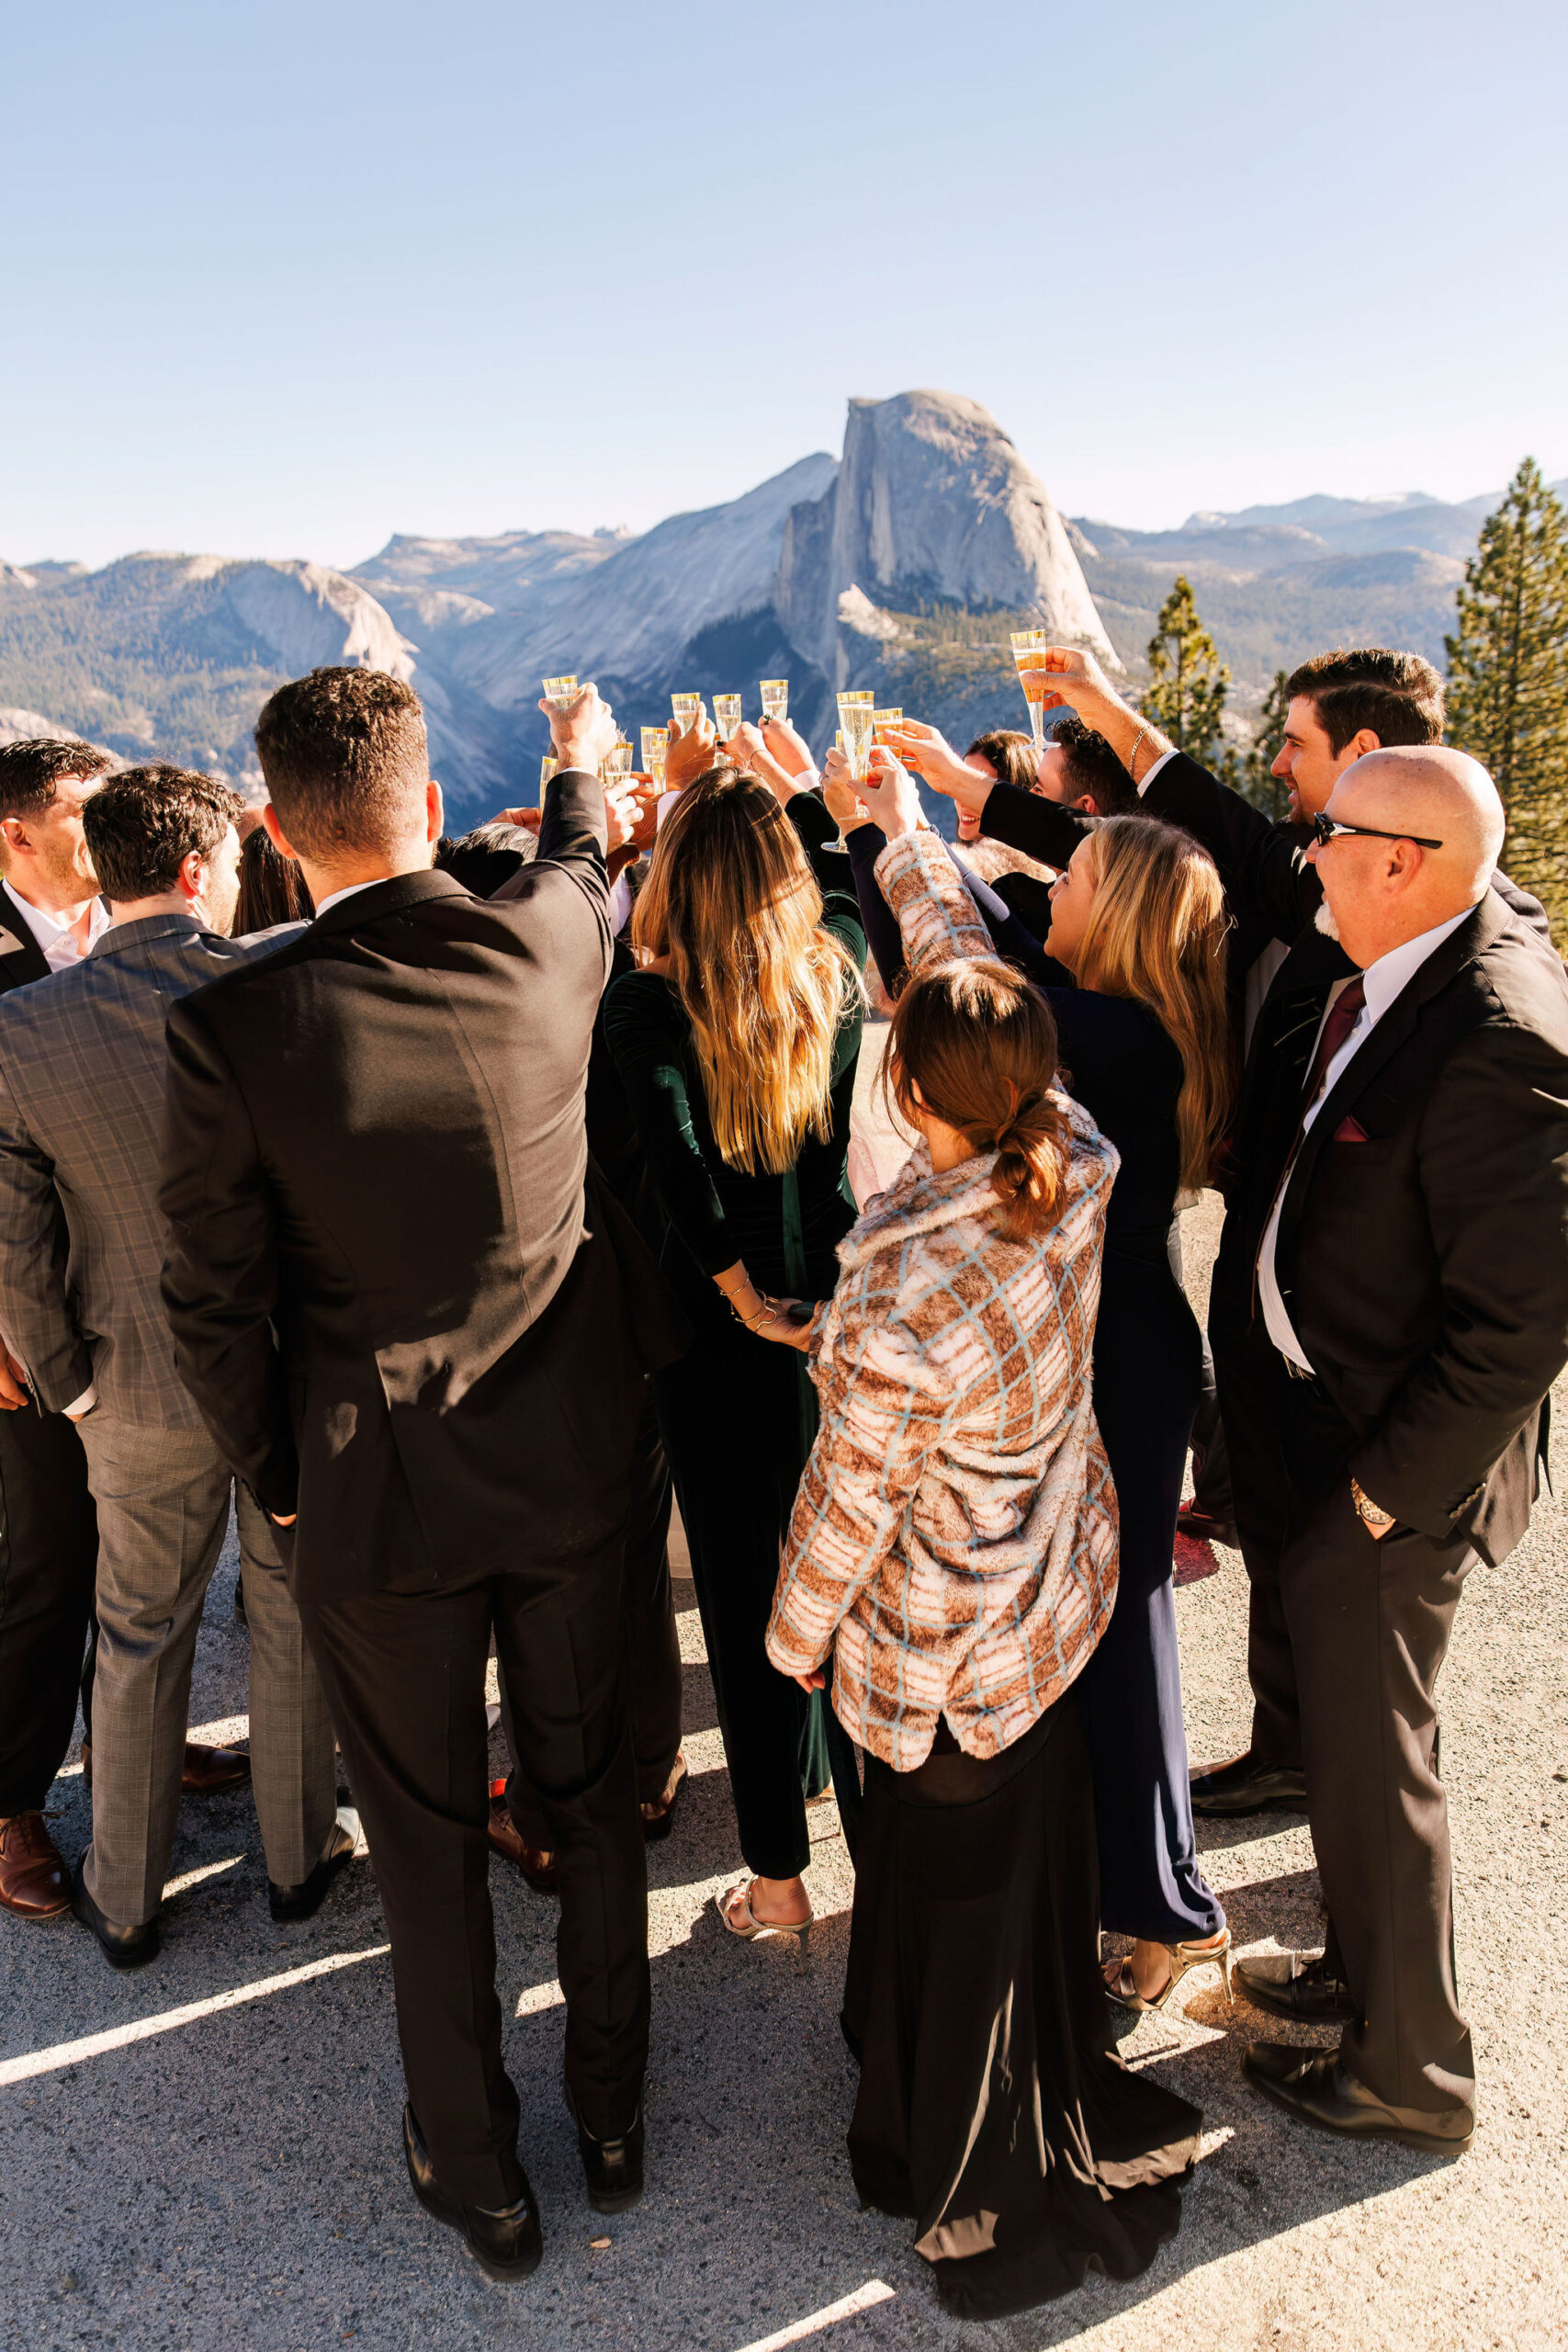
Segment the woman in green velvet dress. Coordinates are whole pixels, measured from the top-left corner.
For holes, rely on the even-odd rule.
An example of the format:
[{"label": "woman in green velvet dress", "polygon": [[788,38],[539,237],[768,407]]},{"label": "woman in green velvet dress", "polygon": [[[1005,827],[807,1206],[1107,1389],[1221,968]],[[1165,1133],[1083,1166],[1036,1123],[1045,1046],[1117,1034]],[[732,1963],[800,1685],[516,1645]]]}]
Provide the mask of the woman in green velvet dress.
[{"label": "woman in green velvet dress", "polygon": [[739,1936],[793,1931],[803,1953],[812,1914],[801,1874],[810,1859],[806,1785],[822,1786],[829,1759],[846,1835],[852,1842],[860,1796],[853,1748],[829,1712],[771,1667],[763,1650],[782,1538],[817,1428],[816,1398],[800,1355],[764,1338],[777,1295],[812,1302],[830,1297],[839,1273],[835,1248],[858,1214],[846,1173],[851,1109],[861,1034],[864,941],[847,860],[829,847],[838,831],[816,793],[796,791],[763,753],[750,752],[769,782],[725,763],[689,785],[660,827],[632,932],[643,967],[616,980],[604,1000],[604,1031],[626,1090],[667,1225],[662,1262],[694,1329],[688,1355],[655,1378],[660,1416],[690,1550],[744,1859],[753,1877],[717,1900],[721,1918]]}]

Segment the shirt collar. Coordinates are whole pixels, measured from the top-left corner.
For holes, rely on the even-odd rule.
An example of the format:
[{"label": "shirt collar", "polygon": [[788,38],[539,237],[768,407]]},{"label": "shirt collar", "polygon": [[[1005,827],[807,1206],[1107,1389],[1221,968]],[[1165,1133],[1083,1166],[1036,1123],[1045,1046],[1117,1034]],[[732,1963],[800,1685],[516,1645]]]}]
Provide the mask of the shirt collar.
[{"label": "shirt collar", "polygon": [[[6,894],[27,923],[39,949],[47,955],[51,947],[71,929],[70,923],[49,911],[37,907],[21,896],[6,876],[2,882]],[[88,952],[110,921],[107,909],[101,896],[94,899],[89,928]]]},{"label": "shirt collar", "polygon": [[1400,944],[1365,968],[1363,983],[1367,1011],[1373,1022],[1381,1018],[1432,954],[1475,911],[1468,907],[1459,914]]}]

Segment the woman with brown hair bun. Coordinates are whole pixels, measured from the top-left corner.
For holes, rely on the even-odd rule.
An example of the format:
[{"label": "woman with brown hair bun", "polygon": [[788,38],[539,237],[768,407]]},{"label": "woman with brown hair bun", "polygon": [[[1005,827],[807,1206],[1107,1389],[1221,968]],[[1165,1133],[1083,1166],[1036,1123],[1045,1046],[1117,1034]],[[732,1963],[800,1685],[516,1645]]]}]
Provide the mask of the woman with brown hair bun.
[{"label": "woman with brown hair bun", "polygon": [[[1224,1911],[1199,1866],[1193,1830],[1172,1582],[1176,1518],[1201,1375],[1201,1337],[1169,1257],[1176,1195],[1210,1181],[1234,1083],[1224,977],[1228,920],[1213,861],[1187,832],[1144,816],[1116,816],[1094,825],[1053,888],[1046,947],[1033,942],[1030,970],[1043,985],[1058,1026],[1067,1086],[1122,1155],[1111,1206],[1094,1355],[1095,1406],[1121,1506],[1121,1582],[1113,1623],[1077,1692],[1093,1761],[1104,1927],[1134,1939],[1131,1954],[1107,1962],[1107,1989],[1131,2010],[1166,2007],[1191,1969],[1217,1965],[1229,1986],[1230,1940]],[[954,903],[974,911],[971,894],[944,854],[912,867],[905,849],[880,852],[872,881],[893,905],[905,949],[951,932]],[[876,821],[908,831],[919,821],[919,801],[907,773],[879,750],[871,784],[858,787]],[[881,943],[888,909],[864,907],[888,993],[897,995],[902,973]],[[825,776],[829,802],[840,793],[835,754]],[[855,868],[864,888],[864,852]]]},{"label": "woman with brown hair bun", "polygon": [[845,1170],[862,1018],[864,941],[844,858],[829,848],[838,830],[815,794],[796,791],[763,749],[747,747],[768,782],[724,763],[688,784],[660,826],[631,932],[643,967],[613,983],[603,1018],[668,1227],[661,1260],[696,1333],[688,1355],[655,1378],[660,1423],[687,1536],[744,1858],[753,1878],[717,1899],[721,1919],[738,1937],[788,1932],[804,1960],[813,1914],[802,1874],[811,1858],[805,1798],[826,1787],[829,1763],[848,1838],[858,1817],[859,1782],[852,1748],[828,1710],[771,1668],[762,1646],[782,1537],[816,1428],[816,1398],[801,1360],[761,1336],[778,1312],[773,1294],[823,1300],[837,1281],[836,1246],[856,1216]]},{"label": "woman with brown hair bun", "polygon": [[862,2070],[848,2144],[863,2201],[913,2219],[944,2308],[964,2318],[993,2318],[1072,2290],[1092,2266],[1119,2279],[1139,2273],[1179,2225],[1180,2188],[1197,2153],[1199,2112],[1105,2052],[1090,1760],[1070,1698],[1113,1616],[1117,1507],[1092,1402],[1090,1363],[1106,1212],[1118,1157],[1083,1108],[1057,1086],[1055,1024],[1044,995],[995,957],[956,868],[932,833],[892,841],[879,862],[943,915],[906,938],[912,975],[895,1013],[886,1072],[897,1108],[919,1135],[911,1159],[840,1245],[841,1282],[809,1332],[823,1419],[792,1518],[767,1645],[775,1666],[808,1686],[832,1659],[834,1707],[868,1756],[842,2025]]}]

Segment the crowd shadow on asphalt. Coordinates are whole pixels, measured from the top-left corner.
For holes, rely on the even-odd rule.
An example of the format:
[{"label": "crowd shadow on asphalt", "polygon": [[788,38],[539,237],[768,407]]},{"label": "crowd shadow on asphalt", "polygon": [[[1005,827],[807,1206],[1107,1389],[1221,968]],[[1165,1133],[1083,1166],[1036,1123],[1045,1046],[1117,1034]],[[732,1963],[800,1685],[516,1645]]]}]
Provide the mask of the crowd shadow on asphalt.
[{"label": "crowd shadow on asphalt", "polygon": [[[649,1852],[655,1952],[647,2199],[609,2222],[586,2207],[573,2132],[559,2100],[563,2010],[551,2000],[556,1910],[500,1863],[491,1868],[507,2064],[523,2100],[522,2148],[546,2217],[547,2260],[523,2289],[491,2286],[408,2193],[398,2141],[402,2096],[384,1928],[371,1868],[354,1864],[312,1922],[281,1930],[267,1917],[265,1866],[247,1792],[184,1807],[161,1960],[136,1975],[114,1976],[73,1921],[4,1931],[0,2060],[22,2058],[346,1956],[347,1964],[140,2041],[0,2086],[0,2306],[30,2347],[243,2344],[248,2352],[302,2352],[330,2341],[378,2347],[626,2345],[640,2352],[738,2351],[879,2285],[890,2297],[811,2332],[808,2345],[919,2352],[960,2342],[1046,2347],[1138,2305],[1202,2265],[1397,2188],[1441,2161],[1389,2148],[1349,2148],[1301,2132],[1244,2086],[1238,2058],[1247,2038],[1296,2038],[1202,1982],[1178,2021],[1145,2020],[1125,2050],[1204,2109],[1207,2152],[1187,2197],[1183,2229],[1143,2278],[1122,2287],[1094,2279],[1072,2298],[985,2331],[944,2319],[904,2222],[858,2210],[843,2145],[855,2077],[836,2021],[848,1940],[848,1873],[829,1806],[813,1809],[818,1879],[840,1902],[820,1922],[806,1977],[783,1945],[741,1946],[725,1933],[707,1896],[741,1868],[725,1773],[696,1774],[671,1838]],[[1317,1912],[1316,1873],[1295,1869],[1226,1890],[1238,1942],[1300,1936]],[[243,1713],[245,1656],[224,1567],[205,1628],[193,1721]],[[65,1777],[52,1799],[58,1838],[70,1857],[85,1843],[90,1816],[80,1777]],[[712,1726],[712,1684],[702,1667],[687,1668],[688,1729]],[[1258,1825],[1204,1825],[1206,1850],[1249,1842]]]}]

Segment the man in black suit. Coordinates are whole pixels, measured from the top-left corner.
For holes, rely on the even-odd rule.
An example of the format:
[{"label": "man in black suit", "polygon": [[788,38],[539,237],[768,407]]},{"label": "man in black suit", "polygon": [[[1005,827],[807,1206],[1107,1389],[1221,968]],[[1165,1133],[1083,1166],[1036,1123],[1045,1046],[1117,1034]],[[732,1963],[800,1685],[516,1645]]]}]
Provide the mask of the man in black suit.
[{"label": "man in black suit", "polygon": [[[56,1917],[70,1906],[70,1876],[45,1824],[42,1806],[72,1740],[94,1594],[97,1538],[82,1442],[67,1414],[43,1410],[28,1389],[23,1365],[0,1347],[0,1905],[24,1920]],[[0,993],[28,985],[78,962],[109,922],[83,839],[83,808],[113,763],[85,742],[29,738],[0,748]]]},{"label": "man in black suit", "polygon": [[1364,755],[1336,783],[1311,850],[1325,895],[1317,930],[1344,951],[1349,975],[1330,980],[1310,938],[1293,947],[1259,1017],[1211,1317],[1224,1394],[1256,1397],[1252,1468],[1274,1492],[1279,1588],[1294,1663],[1309,1815],[1330,1925],[1325,1954],[1241,1968],[1251,1997],[1295,2019],[1343,2021],[1338,2052],[1255,2044],[1247,2071],[1275,2101],[1322,2129],[1453,2151],[1467,2143],[1473,2122],[1473,2058],[1454,1982],[1448,1831],[1433,1691],[1465,1574],[1476,1559],[1504,1560],[1528,1525],[1545,1441],[1547,1392],[1568,1355],[1568,979],[1547,938],[1492,882],[1505,821],[1486,773],[1463,753],[1433,748]]},{"label": "man in black suit", "polygon": [[546,802],[537,859],[487,902],[430,868],[442,819],[417,698],[390,676],[343,668],[318,672],[275,695],[256,727],[273,840],[300,864],[318,913],[299,939],[172,1009],[166,1295],[183,1375],[229,1459],[290,1538],[289,1576],[328,1693],[387,1909],[406,2078],[405,2152],[414,2191],[497,2278],[525,2277],[541,2255],[540,2222],[516,2148],[519,2101],[502,2066],[487,1861],[485,1660],[493,1626],[525,1765],[548,1815],[562,1894],[558,1968],[567,2002],[566,2080],[592,2202],[614,2211],[640,2195],[649,1993],[643,1842],[623,1702],[622,1555],[630,1472],[648,1368],[679,1351],[652,1261],[586,1159],[582,1103],[591,1035],[608,960],[605,799],[595,773],[616,734],[592,688],[552,721],[560,767]]}]

